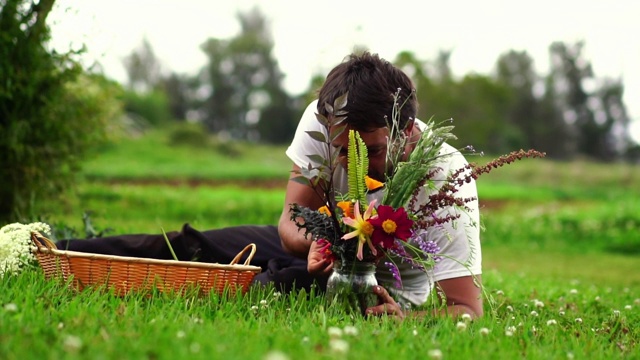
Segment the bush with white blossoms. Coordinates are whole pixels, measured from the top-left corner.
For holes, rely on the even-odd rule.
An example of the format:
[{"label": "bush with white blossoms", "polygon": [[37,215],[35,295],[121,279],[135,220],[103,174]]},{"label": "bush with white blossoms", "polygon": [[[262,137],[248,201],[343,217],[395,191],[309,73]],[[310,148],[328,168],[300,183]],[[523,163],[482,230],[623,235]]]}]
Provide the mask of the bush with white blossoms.
[{"label": "bush with white blossoms", "polygon": [[31,231],[37,231],[46,236],[51,233],[51,229],[49,225],[41,222],[36,222],[29,224],[14,223],[3,226],[0,230],[0,277],[10,274],[17,274],[28,264],[34,261],[35,257],[31,251]]}]

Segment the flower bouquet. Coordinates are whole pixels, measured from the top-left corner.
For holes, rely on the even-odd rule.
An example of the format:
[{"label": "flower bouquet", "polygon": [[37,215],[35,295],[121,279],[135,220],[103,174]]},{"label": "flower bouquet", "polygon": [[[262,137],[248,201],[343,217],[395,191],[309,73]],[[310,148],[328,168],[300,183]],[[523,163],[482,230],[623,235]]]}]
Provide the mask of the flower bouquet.
[{"label": "flower bouquet", "polygon": [[[407,262],[414,268],[427,271],[443,256],[437,244],[423,235],[425,229],[456,221],[462,211],[469,211],[467,204],[477,198],[463,197],[457,194],[459,187],[496,168],[524,157],[541,157],[545,154],[532,150],[515,152],[494,160],[483,166],[469,164],[444,175],[439,164],[453,154],[442,151],[442,144],[456,137],[450,132],[454,127],[445,123],[436,124],[430,119],[416,141],[400,124],[401,103],[399,90],[395,93],[391,119],[386,119],[388,132],[385,162],[387,173],[383,183],[368,176],[369,160],[367,147],[358,132],[347,128],[345,121],[348,115],[345,109],[348,99],[348,93],[336,99],[333,104],[324,104],[329,116],[315,115],[325,131],[306,131],[313,139],[326,145],[326,153],[307,155],[311,161],[293,180],[314,187],[325,204],[318,210],[290,203],[291,219],[300,229],[304,229],[306,237],[317,242],[324,258],[334,262],[334,270],[327,283],[327,296],[331,302],[340,301],[349,309],[362,311],[378,303],[370,288],[376,284],[375,273],[376,264],[383,259],[396,281],[397,288],[402,286],[397,261]],[[348,193],[339,193],[334,185],[334,173],[340,165],[338,150],[332,148],[332,141],[348,130],[347,167]],[[447,208],[454,208],[460,211],[439,211]],[[408,147],[413,149],[408,156],[404,153]],[[421,191],[424,196],[418,201]]]}]

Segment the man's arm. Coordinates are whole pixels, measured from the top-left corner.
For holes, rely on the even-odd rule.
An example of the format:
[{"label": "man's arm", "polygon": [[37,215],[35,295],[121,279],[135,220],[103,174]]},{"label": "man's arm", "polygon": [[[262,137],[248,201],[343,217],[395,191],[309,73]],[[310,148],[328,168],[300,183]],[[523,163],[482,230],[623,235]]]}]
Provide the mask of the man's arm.
[{"label": "man's arm", "polygon": [[[304,237],[304,229],[300,230],[291,218],[290,211],[290,205],[294,203],[314,209],[317,209],[324,205],[322,200],[312,187],[299,183],[295,181],[289,180],[287,185],[283,210],[278,225],[278,229],[283,248],[287,251],[296,256],[306,259],[311,245],[312,241]],[[294,164],[290,179],[299,176],[299,167]]]},{"label": "man's arm", "polygon": [[421,317],[447,316],[456,317],[464,314],[468,314],[473,318],[481,317],[483,314],[483,306],[481,290],[481,275],[472,276],[472,275],[443,280],[436,283],[436,290],[440,298],[446,302],[446,308],[429,311],[414,311],[405,313],[388,292],[385,288],[378,286],[373,289],[374,293],[379,297],[379,305],[367,309],[367,314],[376,316],[385,315],[395,316],[401,319],[406,316]]}]

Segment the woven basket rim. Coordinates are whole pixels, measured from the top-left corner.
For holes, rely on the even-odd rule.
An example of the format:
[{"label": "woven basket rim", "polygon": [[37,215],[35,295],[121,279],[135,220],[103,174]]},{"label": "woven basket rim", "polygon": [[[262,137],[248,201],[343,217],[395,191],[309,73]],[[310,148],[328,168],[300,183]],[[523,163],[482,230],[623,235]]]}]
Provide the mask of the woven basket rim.
[{"label": "woven basket rim", "polygon": [[54,249],[50,249],[43,247],[32,247],[32,249],[45,253],[50,253],[54,255],[63,256],[70,258],[85,258],[93,260],[103,260],[117,262],[123,262],[139,264],[149,264],[183,268],[221,269],[225,270],[246,271],[261,272],[261,267],[250,265],[232,264],[210,263],[187,261],[166,260],[147,258],[131,257],[90,253]]},{"label": "woven basket rim", "polygon": [[[248,271],[258,273],[262,271],[261,267],[247,264],[252,258],[256,248],[255,244],[251,244],[244,248],[233,260],[231,264],[211,263],[188,261],[165,260],[161,259],[134,257],[100,254],[57,249],[53,242],[35,230],[32,234],[32,243],[31,250],[34,252],[46,253],[69,258],[83,258],[91,260],[98,260],[145,265],[158,265],[179,268],[219,269],[223,270],[242,271]],[[251,248],[252,250],[244,264],[234,263],[240,260],[240,256]],[[34,241],[34,236],[44,241],[44,246],[39,242]]]}]

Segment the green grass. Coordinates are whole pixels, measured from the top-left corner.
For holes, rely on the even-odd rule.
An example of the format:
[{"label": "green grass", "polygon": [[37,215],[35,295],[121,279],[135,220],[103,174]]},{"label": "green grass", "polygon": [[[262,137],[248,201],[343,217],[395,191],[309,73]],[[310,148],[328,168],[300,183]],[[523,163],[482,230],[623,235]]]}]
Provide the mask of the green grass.
[{"label": "green grass", "polygon": [[[438,349],[445,359],[473,358],[488,359],[627,359],[638,358],[640,335],[640,276],[637,270],[640,259],[640,193],[640,168],[621,164],[597,164],[584,161],[561,163],[545,160],[525,160],[481,177],[478,184],[484,230],[482,234],[486,316],[462,327],[457,319],[409,319],[401,323],[388,319],[347,318],[337,310],[325,306],[323,298],[302,293],[277,297],[271,289],[252,289],[245,297],[224,299],[214,295],[204,298],[158,294],[151,297],[135,295],[121,298],[88,290],[77,294],[31,270],[19,276],[0,279],[0,359],[170,358],[317,359],[427,358]],[[82,229],[81,212],[92,211],[93,225],[99,229],[110,228],[119,233],[148,232],[177,229],[186,221],[200,229],[251,223],[260,224],[275,223],[282,209],[285,183],[290,166],[282,147],[242,148],[210,145],[201,148],[169,147],[166,133],[154,133],[136,140],[126,139],[102,152],[86,164],[83,183],[61,203],[39,203],[40,213],[52,222]],[[345,354],[333,348],[329,328],[355,326],[359,334],[340,337],[349,345]],[[256,179],[271,181],[276,187],[251,186]],[[222,181],[228,183],[223,187],[211,185]],[[256,162],[264,154],[268,160]]]}]

